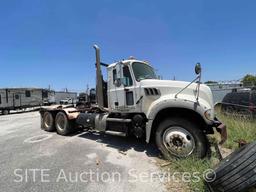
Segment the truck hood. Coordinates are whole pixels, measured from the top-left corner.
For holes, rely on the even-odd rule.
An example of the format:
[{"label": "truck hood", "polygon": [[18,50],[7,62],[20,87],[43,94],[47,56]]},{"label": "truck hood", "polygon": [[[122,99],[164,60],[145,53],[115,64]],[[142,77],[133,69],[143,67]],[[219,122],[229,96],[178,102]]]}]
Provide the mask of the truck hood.
[{"label": "truck hood", "polygon": [[[161,96],[167,95],[170,96],[174,97],[177,93],[187,86],[190,82],[183,81],[163,80],[149,79],[145,79],[140,81],[141,88],[157,88],[161,92]],[[203,84],[200,85],[199,96],[199,101],[204,102],[202,103],[208,107],[206,108],[213,108],[214,104],[213,103],[213,98],[211,90],[207,85]],[[197,83],[192,83],[192,84],[180,93],[178,94],[177,98],[180,98],[194,101],[196,98],[196,93]]]},{"label": "truck hood", "polygon": [[[142,86],[144,85],[148,85],[162,87],[179,87],[183,88],[189,84],[191,82],[182,81],[166,80],[150,79],[143,79],[145,80],[141,80],[140,82]],[[192,87],[197,85],[198,84],[194,83],[191,85]]]}]

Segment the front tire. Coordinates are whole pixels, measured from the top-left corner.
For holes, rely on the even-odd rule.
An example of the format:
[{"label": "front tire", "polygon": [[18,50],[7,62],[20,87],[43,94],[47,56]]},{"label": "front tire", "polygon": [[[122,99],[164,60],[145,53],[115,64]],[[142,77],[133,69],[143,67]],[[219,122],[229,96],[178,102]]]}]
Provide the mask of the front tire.
[{"label": "front tire", "polygon": [[58,112],[55,119],[55,123],[56,129],[58,134],[65,136],[71,133],[72,131],[72,122],[69,120],[64,112]]},{"label": "front tire", "polygon": [[193,155],[199,158],[202,158],[206,156],[208,145],[207,139],[206,137],[198,125],[188,120],[183,118],[174,117],[166,119],[160,123],[156,131],[155,140],[156,138],[156,144],[159,149],[163,155],[166,159],[170,159],[173,157],[181,158],[185,158]]}]

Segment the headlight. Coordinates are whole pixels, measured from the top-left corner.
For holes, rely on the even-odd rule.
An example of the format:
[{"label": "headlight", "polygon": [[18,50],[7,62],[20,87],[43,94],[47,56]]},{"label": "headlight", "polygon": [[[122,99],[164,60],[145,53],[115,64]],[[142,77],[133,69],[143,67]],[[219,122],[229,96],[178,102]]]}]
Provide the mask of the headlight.
[{"label": "headlight", "polygon": [[205,111],[204,114],[206,118],[206,119],[210,121],[213,120],[212,117],[212,109],[209,109]]}]

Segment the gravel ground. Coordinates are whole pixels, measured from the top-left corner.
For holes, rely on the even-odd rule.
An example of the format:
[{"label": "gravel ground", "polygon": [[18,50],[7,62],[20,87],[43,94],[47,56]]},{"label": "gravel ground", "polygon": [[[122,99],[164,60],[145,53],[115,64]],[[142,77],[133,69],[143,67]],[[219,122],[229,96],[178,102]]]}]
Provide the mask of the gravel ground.
[{"label": "gravel ground", "polygon": [[156,165],[158,160],[158,152],[154,146],[145,143],[132,138],[124,138],[95,133],[89,132],[81,132],[71,136],[65,137],[59,135],[55,133],[49,133],[40,129],[40,117],[38,112],[27,112],[29,113],[13,114],[0,117],[0,181],[1,191],[9,192],[20,191],[28,192],[37,191],[62,191],[76,191],[105,192],[116,191],[120,192],[124,191],[155,192],[166,191],[164,182],[157,177],[162,174],[159,166]]}]

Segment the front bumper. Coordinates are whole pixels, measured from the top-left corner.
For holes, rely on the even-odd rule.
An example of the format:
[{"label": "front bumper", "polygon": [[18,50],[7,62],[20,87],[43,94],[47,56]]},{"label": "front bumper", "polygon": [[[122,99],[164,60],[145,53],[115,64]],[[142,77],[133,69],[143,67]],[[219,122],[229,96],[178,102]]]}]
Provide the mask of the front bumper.
[{"label": "front bumper", "polygon": [[220,121],[219,120],[216,116],[213,121],[213,127],[215,127],[218,133],[219,132],[221,136],[221,141],[219,143],[221,146],[227,139],[227,128],[225,124],[224,124]]}]

